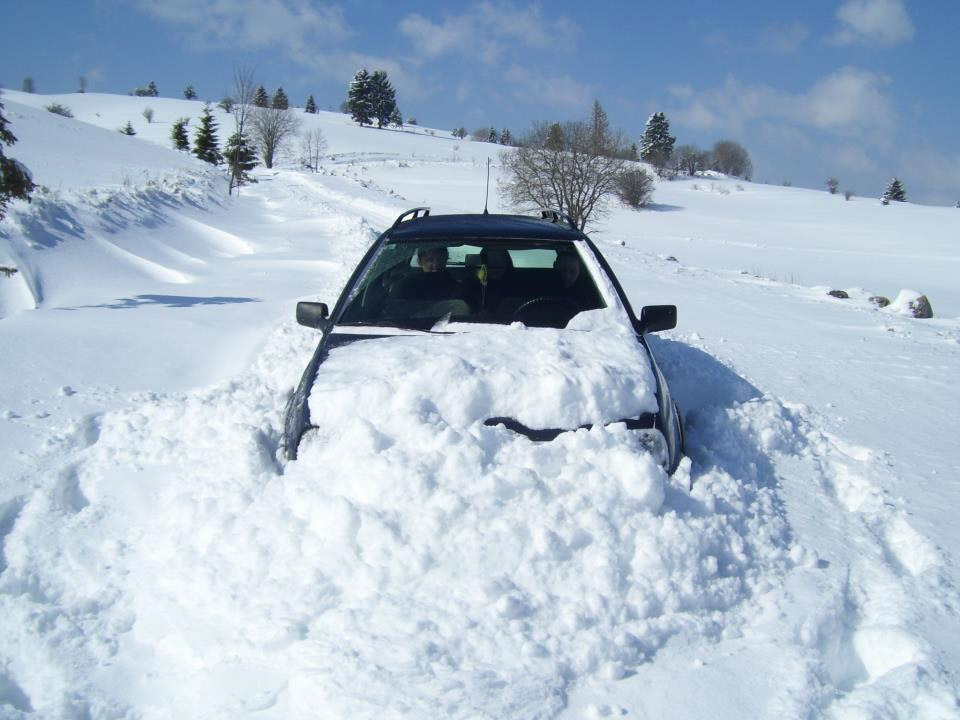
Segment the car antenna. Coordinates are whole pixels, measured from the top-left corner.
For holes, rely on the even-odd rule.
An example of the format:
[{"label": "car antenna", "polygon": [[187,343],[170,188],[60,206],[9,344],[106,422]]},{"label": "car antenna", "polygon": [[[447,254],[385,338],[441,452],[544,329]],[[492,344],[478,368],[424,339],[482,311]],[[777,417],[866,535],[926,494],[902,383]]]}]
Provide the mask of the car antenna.
[{"label": "car antenna", "polygon": [[490,159],[488,155],[487,162],[486,190],[485,203],[483,213],[485,215],[489,214],[488,211],[489,186],[490,170]]}]

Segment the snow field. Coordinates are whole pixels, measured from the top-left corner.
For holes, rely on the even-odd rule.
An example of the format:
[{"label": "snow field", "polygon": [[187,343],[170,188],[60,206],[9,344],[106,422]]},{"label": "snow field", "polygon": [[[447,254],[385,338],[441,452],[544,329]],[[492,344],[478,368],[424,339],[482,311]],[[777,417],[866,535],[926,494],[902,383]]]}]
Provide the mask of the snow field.
[{"label": "snow field", "polygon": [[[877,219],[863,201],[850,228],[829,216],[815,193],[750,185],[725,197],[663,182],[657,201],[680,209],[638,214],[616,211],[596,234],[634,303],[676,302],[681,307],[681,330],[650,340],[687,419],[689,458],[670,480],[617,425],[570,433],[543,445],[475,421],[501,407],[543,421],[545,409],[524,404],[515,382],[437,356],[445,375],[416,373],[419,335],[394,359],[345,355],[330,366],[382,362],[378,380],[345,393],[331,387],[294,464],[277,461],[282,409],[317,339],[288,320],[298,296],[332,302],[374,234],[406,207],[439,195],[450,210],[471,209],[482,164],[438,138],[359,130],[333,115],[315,118],[342,157],[328,165],[329,174],[267,173],[238,200],[222,201],[209,174],[180,170],[178,154],[163,149],[149,181],[106,177],[130,161],[129,141],[168,143],[160,121],[133,139],[106,132],[94,176],[69,178],[30,206],[17,205],[0,230],[25,283],[1,306],[5,373],[15,367],[22,384],[3,386],[0,446],[11,461],[0,474],[0,716],[16,718],[333,717],[711,717],[956,718],[958,713],[955,540],[948,523],[957,461],[947,439],[959,334],[950,313],[925,322],[870,308],[864,291],[846,302],[822,297],[824,289],[721,269],[754,252],[779,276],[793,266],[809,230],[774,231],[780,214],[810,213],[852,257],[865,255],[854,230]],[[892,216],[887,261],[863,286],[913,262],[894,241],[908,213],[929,241],[913,255],[939,258],[938,286],[949,288],[950,259],[941,242],[951,227],[936,210],[916,207]],[[121,125],[141,98],[90,97],[77,100],[77,117]],[[35,139],[14,146],[30,168],[65,120],[41,112]],[[557,388],[572,401],[643,403],[643,387],[602,396],[588,386]],[[198,105],[150,98],[161,122]],[[66,342],[71,333],[110,349],[99,354]],[[503,328],[526,336],[511,352],[531,351],[537,332]],[[686,255],[673,223],[695,229]],[[955,303],[948,290],[930,294],[935,310]],[[804,266],[802,279],[818,278],[818,259]],[[665,262],[660,247],[686,262]]]}]

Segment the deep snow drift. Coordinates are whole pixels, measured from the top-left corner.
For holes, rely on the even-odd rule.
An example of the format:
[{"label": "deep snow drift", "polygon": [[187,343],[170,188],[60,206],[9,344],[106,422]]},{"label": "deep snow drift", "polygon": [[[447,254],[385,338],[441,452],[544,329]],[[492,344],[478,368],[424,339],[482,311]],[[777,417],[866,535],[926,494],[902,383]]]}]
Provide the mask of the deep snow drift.
[{"label": "deep snow drift", "polygon": [[[372,238],[405,208],[426,203],[440,212],[477,210],[491,145],[452,140],[445,132],[360,130],[339,114],[305,116],[331,144],[321,174],[299,172],[291,162],[229,199],[220,172],[167,148],[171,120],[200,114],[200,103],[150,97],[156,122],[136,121],[147,99],[100,95],[36,96],[10,92],[2,97],[20,142],[11,149],[45,188],[31,205],[16,203],[0,226],[0,263],[21,269],[0,285],[0,453],[0,716],[21,718],[570,717],[958,718],[959,633],[954,509],[960,501],[954,410],[960,400],[960,295],[955,284],[960,211],[880,203],[713,178],[658,183],[653,211],[614,209],[593,233],[636,306],[669,302],[679,306],[680,327],[650,340],[687,421],[689,460],[669,479],[620,425],[568,433],[542,445],[475,421],[496,405],[536,420],[546,410],[509,394],[510,373],[497,375],[496,358],[539,348],[545,364],[576,358],[589,385],[553,388],[559,394],[628,412],[649,401],[649,387],[605,388],[601,347],[585,353],[568,331],[496,328],[484,367],[465,367],[422,335],[396,338],[395,352],[380,358],[345,352],[329,366],[369,367],[369,385],[321,387],[310,403],[320,428],[306,437],[296,463],[278,459],[282,409],[308,359],[317,335],[291,322],[296,298],[332,301]],[[878,311],[866,298],[905,290],[928,293],[937,317],[918,321],[894,306]],[[37,110],[54,99],[72,107],[75,121]],[[130,139],[114,131],[130,118],[140,134]],[[838,286],[850,292],[847,301],[825,295]]]}]

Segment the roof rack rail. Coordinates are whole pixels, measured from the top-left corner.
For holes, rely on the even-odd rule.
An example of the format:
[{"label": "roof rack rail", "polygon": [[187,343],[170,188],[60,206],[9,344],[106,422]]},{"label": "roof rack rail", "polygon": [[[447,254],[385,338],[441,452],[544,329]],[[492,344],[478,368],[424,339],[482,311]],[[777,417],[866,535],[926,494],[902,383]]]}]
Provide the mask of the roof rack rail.
[{"label": "roof rack rail", "polygon": [[550,221],[551,223],[558,224],[565,221],[573,230],[580,230],[570,216],[558,210],[552,209],[541,209],[541,219]]},{"label": "roof rack rail", "polygon": [[400,214],[395,221],[392,227],[395,228],[403,222],[407,220],[412,220],[421,217],[427,217],[430,213],[430,207],[418,207],[406,211]]}]

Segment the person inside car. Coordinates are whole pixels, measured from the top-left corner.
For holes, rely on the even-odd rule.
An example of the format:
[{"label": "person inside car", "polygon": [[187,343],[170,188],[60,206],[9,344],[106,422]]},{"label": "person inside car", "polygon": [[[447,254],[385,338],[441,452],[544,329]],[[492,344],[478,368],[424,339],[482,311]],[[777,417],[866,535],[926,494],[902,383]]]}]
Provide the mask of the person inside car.
[{"label": "person inside car", "polygon": [[559,252],[555,260],[553,266],[558,275],[561,288],[565,290],[571,290],[576,284],[579,277],[581,268],[579,259],[573,252]]},{"label": "person inside car", "polygon": [[417,263],[420,271],[406,277],[396,289],[396,295],[400,298],[406,300],[436,301],[461,299],[461,285],[447,272],[448,248],[441,246],[417,248]]}]

